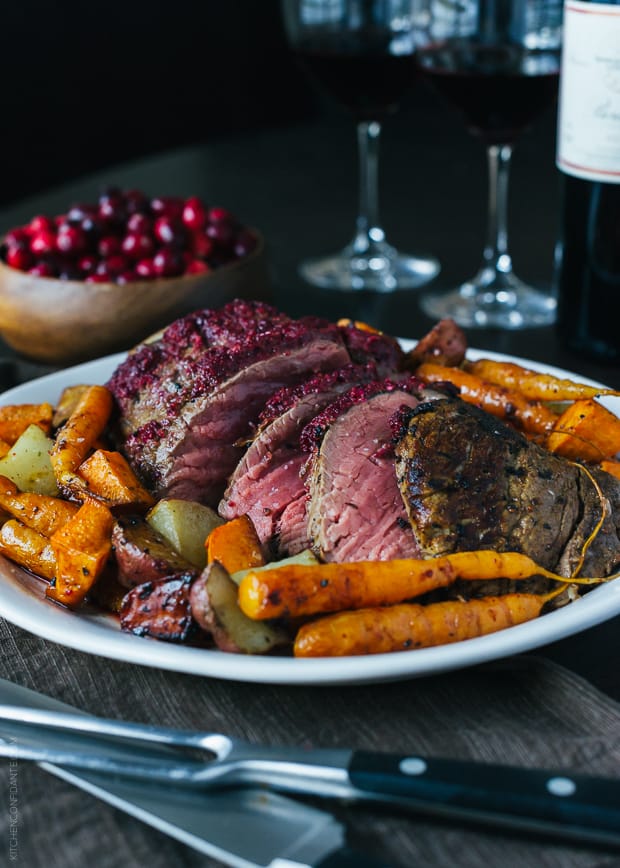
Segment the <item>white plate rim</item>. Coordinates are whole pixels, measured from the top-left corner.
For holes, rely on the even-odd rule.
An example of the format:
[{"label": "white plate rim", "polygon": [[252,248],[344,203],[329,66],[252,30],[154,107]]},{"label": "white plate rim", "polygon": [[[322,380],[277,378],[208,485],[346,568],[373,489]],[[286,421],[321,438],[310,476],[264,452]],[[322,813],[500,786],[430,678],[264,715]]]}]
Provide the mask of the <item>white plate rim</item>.
[{"label": "white plate rim", "polygon": [[[252,656],[179,645],[143,638],[121,632],[114,616],[98,613],[71,612],[35,593],[36,582],[25,572],[0,555],[0,615],[19,627],[41,638],[81,652],[129,663],[200,676],[255,683],[313,685],[364,684],[428,676],[496,660],[535,649],[578,633],[620,614],[620,579],[599,587],[567,606],[529,622],[483,637],[430,648],[369,656],[304,659]],[[126,354],[119,353],[56,372],[13,388],[0,396],[0,404],[54,401],[64,386],[79,383],[103,383]],[[468,359],[487,358],[512,361],[562,377],[567,377],[599,387],[603,384],[562,369],[515,356],[468,348]],[[618,412],[620,399],[606,400],[608,406]],[[400,339],[404,348],[413,347],[414,341]]]}]

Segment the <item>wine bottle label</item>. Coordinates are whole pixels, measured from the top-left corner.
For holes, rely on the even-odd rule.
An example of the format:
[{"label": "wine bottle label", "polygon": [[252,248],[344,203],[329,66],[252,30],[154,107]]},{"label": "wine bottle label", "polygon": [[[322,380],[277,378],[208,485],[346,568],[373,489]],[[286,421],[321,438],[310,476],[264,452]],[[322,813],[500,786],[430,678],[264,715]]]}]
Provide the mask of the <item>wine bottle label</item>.
[{"label": "wine bottle label", "polygon": [[603,3],[582,2],[578,0],[565,0],[562,65],[560,79],[560,104],[558,120],[558,140],[557,165],[562,172],[584,179],[620,184],[620,6]]}]

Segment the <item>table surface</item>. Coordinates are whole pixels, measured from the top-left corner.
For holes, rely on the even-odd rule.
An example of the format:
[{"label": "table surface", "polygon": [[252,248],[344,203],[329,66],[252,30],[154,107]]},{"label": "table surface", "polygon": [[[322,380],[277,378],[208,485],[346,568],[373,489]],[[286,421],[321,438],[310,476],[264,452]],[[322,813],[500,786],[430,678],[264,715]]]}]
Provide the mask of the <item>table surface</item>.
[{"label": "table surface", "polygon": [[[273,301],[293,315],[315,313],[334,318],[347,315],[403,337],[420,337],[432,324],[419,309],[421,290],[383,294],[326,292],[311,288],[298,277],[297,266],[301,258],[339,249],[353,236],[356,200],[355,134],[348,119],[328,115],[318,120],[263,130],[141,159],[17,204],[0,215],[0,231],[27,220],[33,213],[60,213],[70,202],[93,199],[103,184],[138,187],[153,193],[198,194],[231,208],[246,222],[261,228],[267,240],[274,284]],[[482,146],[463,130],[458,120],[421,98],[415,109],[396,116],[385,126],[381,157],[381,205],[388,241],[410,252],[430,251],[439,257],[443,269],[432,288],[447,288],[472,275],[479,264],[485,233],[486,168]],[[510,204],[511,247],[516,271],[522,279],[550,286],[561,192],[554,166],[554,119],[548,115],[515,149]],[[91,701],[93,712],[115,708],[104,701],[116,689],[130,689],[131,664],[109,664],[54,646],[5,624],[3,646],[13,652],[0,661],[0,674],[71,700]],[[620,667],[614,664],[620,617],[541,649],[537,653],[577,674],[620,701]],[[620,388],[620,368],[600,366],[562,349],[552,328],[515,331],[476,330],[468,333],[471,346],[517,355],[566,368]],[[355,744],[360,708],[375,694],[372,686],[354,688],[350,715],[339,701],[332,714],[329,688],[316,697],[323,705],[322,742],[329,744],[334,727],[349,744]],[[208,687],[221,715],[233,722],[263,706],[264,687],[221,683]],[[383,690],[384,712],[403,725],[400,691],[424,690],[419,683]],[[300,691],[268,688],[280,716],[290,715]],[[59,680],[60,663],[51,672],[40,664],[48,654],[80,668],[89,690],[76,675]],[[20,361],[17,374],[24,380],[43,372],[40,366]],[[174,705],[175,675],[158,673],[171,692],[168,701]],[[179,865],[189,864],[181,846],[173,851]],[[385,747],[399,750],[397,734]]]}]

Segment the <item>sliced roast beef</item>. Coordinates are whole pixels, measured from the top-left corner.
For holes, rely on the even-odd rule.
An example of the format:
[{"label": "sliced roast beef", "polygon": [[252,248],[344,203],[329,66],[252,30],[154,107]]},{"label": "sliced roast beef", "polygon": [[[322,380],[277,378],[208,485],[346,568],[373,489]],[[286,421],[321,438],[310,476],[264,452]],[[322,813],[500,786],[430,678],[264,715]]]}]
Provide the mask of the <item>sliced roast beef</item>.
[{"label": "sliced roast beef", "polygon": [[116,371],[109,384],[120,408],[124,451],[147,485],[158,495],[196,500],[211,505],[216,505],[242,453],[238,440],[248,437],[266,400],[279,388],[306,380],[311,373],[331,370],[345,365],[350,359],[337,328],[323,321],[277,321],[271,330],[263,321],[254,331],[249,330],[233,344],[225,346],[200,345],[198,339],[189,345],[178,343],[178,326],[167,330],[158,345],[144,347],[133,354]]},{"label": "sliced roast beef", "polygon": [[377,373],[374,365],[351,365],[329,373],[316,375],[302,384],[278,391],[268,402],[260,416],[261,425],[256,436],[235,469],[219,507],[220,515],[229,520],[247,512],[252,520],[262,543],[269,545],[275,555],[296,553],[299,547],[285,540],[283,549],[279,544],[278,525],[283,512],[293,503],[307,496],[301,472],[308,455],[301,448],[299,438],[304,426],[325,407],[354,384],[368,382],[376,378]]},{"label": "sliced roast beef", "polygon": [[416,556],[418,549],[397,484],[394,463],[391,420],[403,407],[415,407],[419,399],[420,382],[411,378],[404,382],[386,380],[355,388],[335,402],[307,425],[301,442],[312,451],[308,472],[307,528],[314,550],[326,561],[382,560]]},{"label": "sliced roast beef", "polygon": [[[588,471],[547,451],[483,411],[454,397],[437,402],[423,403],[406,412],[396,446],[396,467],[398,482],[420,547],[425,557],[478,549],[523,552],[542,566],[568,577],[574,574],[585,545],[605,511],[606,516],[587,551],[581,575],[608,576],[620,562],[619,515],[620,481],[600,471]],[[603,495],[602,499],[589,474],[595,477]]]}]

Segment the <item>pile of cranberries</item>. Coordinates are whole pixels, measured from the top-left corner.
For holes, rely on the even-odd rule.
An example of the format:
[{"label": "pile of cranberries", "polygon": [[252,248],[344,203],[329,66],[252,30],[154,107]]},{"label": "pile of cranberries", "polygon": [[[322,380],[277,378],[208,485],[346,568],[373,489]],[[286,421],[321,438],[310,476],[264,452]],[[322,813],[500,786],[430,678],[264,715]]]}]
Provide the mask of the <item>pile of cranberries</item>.
[{"label": "pile of cranberries", "polygon": [[111,188],[103,191],[96,204],[76,204],[59,217],[36,216],[26,225],[12,229],[6,235],[0,251],[0,257],[8,266],[37,276],[99,283],[106,282],[122,283],[203,273],[246,256],[257,246],[257,236],[223,207],[209,207],[198,197],[182,198],[167,196],[149,198],[142,191]]}]

